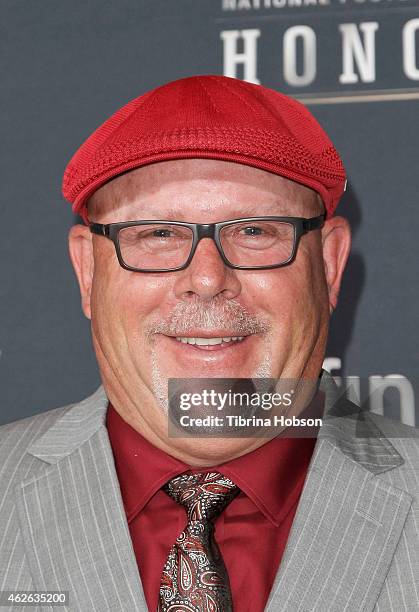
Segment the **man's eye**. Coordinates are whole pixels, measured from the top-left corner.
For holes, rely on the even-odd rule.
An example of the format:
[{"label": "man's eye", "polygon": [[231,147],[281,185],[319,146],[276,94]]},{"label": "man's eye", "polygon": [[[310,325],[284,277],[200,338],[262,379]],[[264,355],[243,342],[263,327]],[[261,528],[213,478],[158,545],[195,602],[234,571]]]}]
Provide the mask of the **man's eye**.
[{"label": "man's eye", "polygon": [[152,238],[160,239],[173,238],[177,236],[177,234],[174,229],[170,228],[152,228],[145,230],[141,230],[137,232],[135,237],[139,240],[146,239],[154,239]]},{"label": "man's eye", "polygon": [[246,235],[251,235],[249,236],[256,235],[260,235],[263,233],[263,229],[261,227],[255,226],[248,226],[240,230]]},{"label": "man's eye", "polygon": [[152,236],[155,236],[160,238],[163,237],[165,238],[170,236],[172,234],[171,230],[161,229],[157,229],[159,230],[155,230],[152,232]]}]

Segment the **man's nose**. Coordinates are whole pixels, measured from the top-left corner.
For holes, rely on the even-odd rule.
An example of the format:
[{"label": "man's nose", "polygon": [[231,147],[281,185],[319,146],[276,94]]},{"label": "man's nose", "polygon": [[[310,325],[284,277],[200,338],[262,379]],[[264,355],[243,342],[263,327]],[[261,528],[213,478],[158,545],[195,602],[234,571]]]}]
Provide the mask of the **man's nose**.
[{"label": "man's nose", "polygon": [[225,264],[213,239],[209,238],[203,238],[199,243],[191,262],[186,269],[178,272],[175,289],[176,294],[179,299],[182,295],[195,293],[203,299],[210,299],[222,292],[226,298],[234,298],[240,293],[241,287],[236,271]]}]

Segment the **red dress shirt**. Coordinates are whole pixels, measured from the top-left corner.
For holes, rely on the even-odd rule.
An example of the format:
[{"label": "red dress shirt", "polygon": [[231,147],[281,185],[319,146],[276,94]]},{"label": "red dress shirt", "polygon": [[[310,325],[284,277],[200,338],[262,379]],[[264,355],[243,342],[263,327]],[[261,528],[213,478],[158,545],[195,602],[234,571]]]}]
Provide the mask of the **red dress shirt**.
[{"label": "red dress shirt", "polygon": [[171,547],[187,523],[186,510],[160,489],[171,478],[183,472],[219,471],[236,483],[241,491],[215,521],[215,535],[229,575],[234,609],[239,612],[263,612],[279,566],[296,510],[316,440],[315,438],[274,438],[250,453],[216,466],[195,469],[154,446],[128,424],[110,404],[107,411],[106,424],[113,453],[129,528],[148,608],[152,612],[156,611],[162,570]]}]

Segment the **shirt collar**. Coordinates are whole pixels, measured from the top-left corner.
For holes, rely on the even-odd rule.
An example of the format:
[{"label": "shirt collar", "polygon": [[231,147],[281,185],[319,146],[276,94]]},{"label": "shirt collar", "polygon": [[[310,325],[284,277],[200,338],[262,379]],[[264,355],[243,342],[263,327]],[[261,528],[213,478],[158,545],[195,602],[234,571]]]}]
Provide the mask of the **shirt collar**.
[{"label": "shirt collar", "polygon": [[277,437],[268,441],[257,449],[239,457],[218,465],[197,469],[157,448],[127,423],[122,418],[113,406],[109,402],[106,418],[106,425],[114,457],[116,469],[128,522],[132,521],[154,495],[169,479],[186,471],[219,471],[236,483],[244,494],[248,496],[269,521],[278,526],[298,499],[312,455],[316,440],[316,437]]},{"label": "shirt collar", "polygon": [[[219,466],[219,470],[237,484],[241,489],[256,505],[259,509],[275,526],[279,526],[290,510],[298,500],[313,453],[317,438],[318,428],[304,429],[306,437],[299,437],[302,430],[297,427],[287,427],[284,432],[253,451]],[[310,404],[298,417],[302,418],[318,417],[323,414],[325,394],[319,390]]]},{"label": "shirt collar", "polygon": [[154,446],[124,420],[109,401],[106,417],[106,425],[114,457],[115,464],[127,518],[129,522],[142,510],[152,496],[171,478],[189,469],[188,465]]}]

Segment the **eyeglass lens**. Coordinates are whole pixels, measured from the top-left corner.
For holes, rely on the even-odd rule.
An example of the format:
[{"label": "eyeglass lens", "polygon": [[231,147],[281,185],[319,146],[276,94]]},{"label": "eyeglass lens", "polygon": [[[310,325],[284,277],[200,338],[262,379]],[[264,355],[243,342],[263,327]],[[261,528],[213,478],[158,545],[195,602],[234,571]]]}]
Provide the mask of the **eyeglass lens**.
[{"label": "eyeglass lens", "polygon": [[[260,220],[248,222],[239,222],[225,226],[220,230],[220,243],[225,256],[231,264],[245,267],[275,265],[286,262],[292,255],[294,244],[294,226],[289,222]],[[193,242],[193,232],[189,227],[173,224],[155,224],[131,226],[119,230],[119,242],[121,255],[126,265],[140,269],[167,269],[180,267],[186,262],[190,254]]]}]

